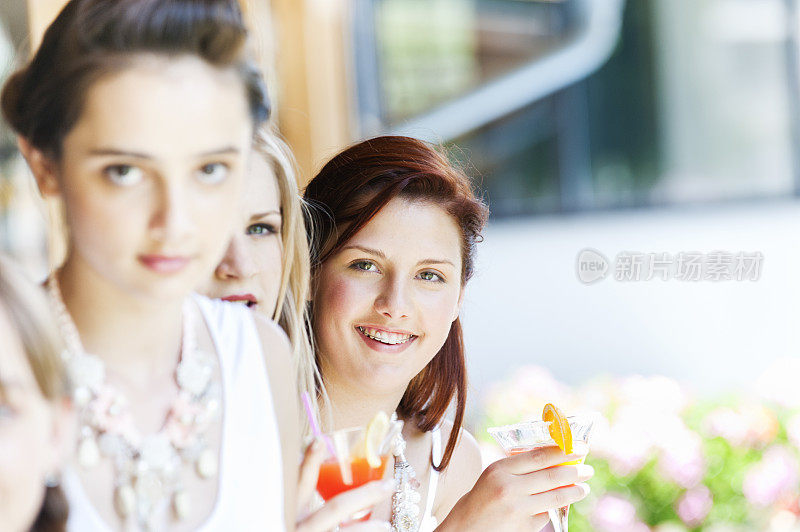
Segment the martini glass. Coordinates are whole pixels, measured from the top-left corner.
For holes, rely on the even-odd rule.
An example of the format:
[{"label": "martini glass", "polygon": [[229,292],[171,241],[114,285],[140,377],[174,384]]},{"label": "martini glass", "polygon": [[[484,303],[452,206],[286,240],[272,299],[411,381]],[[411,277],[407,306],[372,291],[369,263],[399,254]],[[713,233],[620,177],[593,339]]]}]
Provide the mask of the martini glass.
[{"label": "martini glass", "polygon": [[[538,421],[533,421],[498,427],[489,428],[488,431],[502,447],[507,455],[511,456],[537,448],[548,446],[555,446],[556,442],[550,437],[549,428],[550,422]],[[582,442],[588,444],[593,425],[597,418],[597,414],[585,414],[567,417],[573,437],[573,442]],[[568,516],[569,506],[548,511],[555,532],[568,532]],[[567,465],[580,464],[582,460],[564,462],[558,465]]]}]

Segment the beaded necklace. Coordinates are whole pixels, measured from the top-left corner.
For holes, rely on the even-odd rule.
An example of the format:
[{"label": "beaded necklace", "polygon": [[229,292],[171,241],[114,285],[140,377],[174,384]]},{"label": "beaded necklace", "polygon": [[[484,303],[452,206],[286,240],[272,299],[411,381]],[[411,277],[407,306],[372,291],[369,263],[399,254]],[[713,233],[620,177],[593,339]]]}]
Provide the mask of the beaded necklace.
[{"label": "beaded necklace", "polygon": [[218,457],[208,445],[205,434],[220,414],[222,397],[220,383],[213,378],[216,356],[197,349],[193,313],[188,302],[184,303],[180,361],[175,371],[175,379],[179,392],[168,413],[160,432],[144,435],[135,427],[127,399],[118,389],[107,383],[105,365],[101,359],[84,351],[77,329],[63,301],[55,274],[47,281],[48,294],[55,307],[60,330],[67,346],[63,356],[69,377],[74,387],[73,399],[78,411],[79,427],[78,463],[82,468],[91,469],[99,463],[101,456],[108,458],[114,466],[114,507],[120,518],[133,521],[140,529],[151,530],[156,526],[156,517],[171,505],[174,517],[179,521],[187,517],[191,500],[180,479],[181,464],[193,465],[199,478],[213,478],[218,472]]},{"label": "beaded necklace", "polygon": [[[419,525],[419,504],[421,497],[418,490],[420,485],[413,468],[406,459],[404,454],[406,447],[406,443],[400,432],[395,439],[393,453],[395,458],[394,475],[396,486],[395,492],[392,497],[391,527],[393,532],[417,532]],[[395,412],[392,416],[392,421],[398,420]]]}]

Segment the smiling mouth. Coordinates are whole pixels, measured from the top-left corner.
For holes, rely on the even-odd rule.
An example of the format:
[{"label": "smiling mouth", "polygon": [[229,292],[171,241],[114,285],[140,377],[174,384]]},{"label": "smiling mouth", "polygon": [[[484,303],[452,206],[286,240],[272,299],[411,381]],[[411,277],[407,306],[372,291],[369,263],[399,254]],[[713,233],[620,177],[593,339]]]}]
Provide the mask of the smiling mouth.
[{"label": "smiling mouth", "polygon": [[359,326],[356,326],[357,330],[363,335],[371,339],[387,345],[397,345],[404,344],[417,337],[418,335],[394,333],[377,329]]}]

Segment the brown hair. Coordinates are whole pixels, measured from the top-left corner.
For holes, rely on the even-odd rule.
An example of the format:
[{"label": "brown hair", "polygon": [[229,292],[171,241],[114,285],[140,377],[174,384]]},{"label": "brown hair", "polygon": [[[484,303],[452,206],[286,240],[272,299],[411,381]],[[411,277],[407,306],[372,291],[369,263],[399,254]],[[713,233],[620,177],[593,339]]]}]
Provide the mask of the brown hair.
[{"label": "brown hair", "polygon": [[[56,321],[41,289],[30,281],[11,264],[0,258],[0,304],[20,339],[26,358],[40,392],[48,401],[56,402],[68,397],[69,391],[61,358],[63,343],[57,331]],[[48,487],[40,510],[31,530],[37,532],[56,532],[65,530],[68,511],[66,499],[59,487]],[[0,383],[0,395],[5,393]]]},{"label": "brown hair", "polygon": [[[385,136],[364,141],[345,150],[328,162],[306,188],[305,199],[316,212],[312,245],[312,275],[317,272],[321,264],[336,253],[378,213],[392,198],[401,197],[415,201],[430,202],[442,208],[454,219],[461,231],[462,287],[473,275],[476,243],[482,240],[481,232],[488,218],[488,208],[476,195],[468,178],[448,162],[447,158],[427,143],[409,137]],[[449,463],[458,440],[466,402],[467,381],[463,339],[460,319],[455,319],[444,345],[423,370],[411,380],[398,408],[398,414],[424,432],[432,430],[442,419],[455,396],[456,402],[454,422],[440,465],[431,464],[438,471],[445,469]]]},{"label": "brown hair", "polygon": [[30,63],[10,77],[3,89],[0,103],[4,117],[15,131],[47,155],[56,159],[60,158],[63,139],[79,119],[87,90],[101,76],[128,66],[134,54],[149,53],[168,55],[189,54],[202,58],[210,64],[222,68],[235,68],[242,78],[254,123],[258,124],[268,117],[269,109],[264,84],[257,68],[243,56],[246,33],[238,1],[234,0],[70,0],[44,34],[42,43]]}]

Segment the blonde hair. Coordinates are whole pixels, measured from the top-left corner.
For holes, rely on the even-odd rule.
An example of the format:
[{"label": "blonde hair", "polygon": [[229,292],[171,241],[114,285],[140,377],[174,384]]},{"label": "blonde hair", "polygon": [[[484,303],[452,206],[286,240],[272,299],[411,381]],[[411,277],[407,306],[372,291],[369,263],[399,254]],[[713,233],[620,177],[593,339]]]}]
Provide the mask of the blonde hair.
[{"label": "blonde hair", "polygon": [[[320,413],[321,398],[326,396],[315,358],[309,323],[308,302],[310,287],[310,268],[309,249],[304,220],[304,211],[306,207],[299,194],[294,159],[288,146],[275,132],[267,128],[261,128],[256,134],[254,148],[272,168],[279,190],[282,221],[281,232],[282,246],[281,277],[277,303],[272,317],[283,329],[291,342],[300,393],[307,391],[311,397],[313,409]],[[305,435],[311,431],[304,414],[302,423]]]},{"label": "blonde hair", "polygon": [[[45,399],[53,403],[69,398],[70,390],[61,356],[64,345],[58,330],[57,323],[43,291],[35,285],[15,266],[9,261],[0,257],[0,309],[8,318],[22,345],[25,357],[40,392]],[[34,532],[52,532],[65,530],[68,513],[68,504],[63,491],[58,487],[48,486],[37,516],[30,529]],[[0,381],[0,397],[6,394]]]},{"label": "blonde hair", "polygon": [[59,333],[56,320],[42,290],[36,286],[15,266],[9,261],[0,257],[0,304],[8,317],[21,342],[28,363],[35,378],[39,390],[46,399],[54,401],[64,398],[69,394],[61,355],[64,345]]}]

